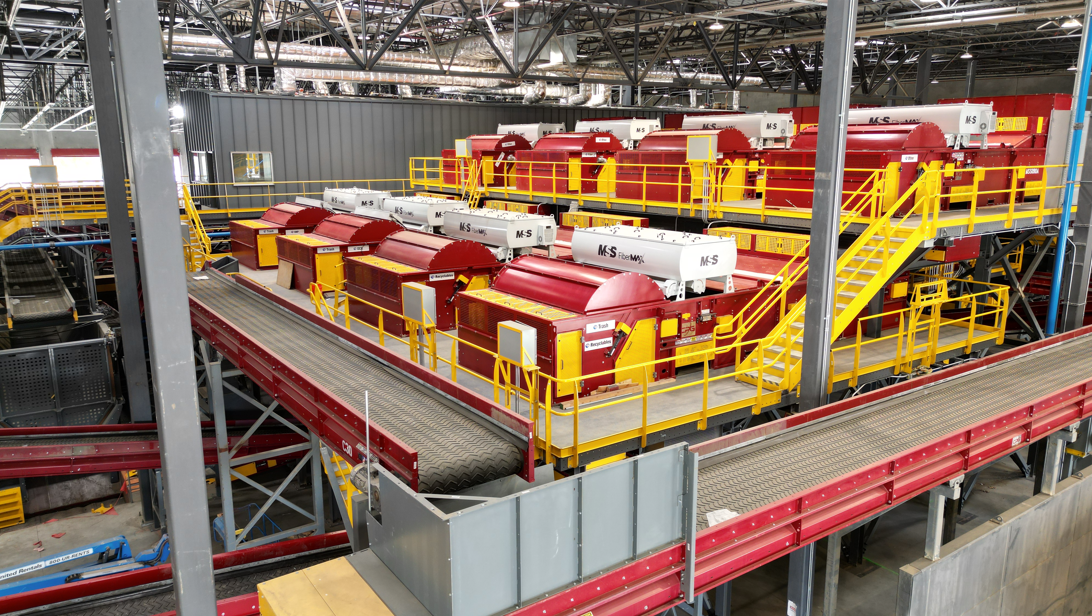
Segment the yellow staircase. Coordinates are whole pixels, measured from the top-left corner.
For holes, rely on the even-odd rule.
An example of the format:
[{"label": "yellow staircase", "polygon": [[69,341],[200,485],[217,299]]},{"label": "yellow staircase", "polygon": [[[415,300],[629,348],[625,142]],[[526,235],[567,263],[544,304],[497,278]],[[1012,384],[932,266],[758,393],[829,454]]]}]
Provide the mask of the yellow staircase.
[{"label": "yellow staircase", "polygon": [[476,208],[479,204],[484,190],[480,185],[478,180],[480,173],[479,161],[473,158],[469,158],[469,167],[461,188],[461,199],[466,202],[470,208]]},{"label": "yellow staircase", "polygon": [[[843,210],[840,232],[853,223],[872,221],[851,247],[840,256],[836,265],[835,308],[831,331],[831,343],[844,332],[853,320],[884,287],[889,280],[913,255],[917,248],[935,232],[935,198],[926,197],[936,192],[926,190],[932,180],[929,174],[922,175],[917,182],[881,215],[878,208],[883,208],[883,187],[882,172],[877,172],[851,196]],[[779,308],[782,314],[776,326],[739,365],[737,379],[769,390],[792,390],[799,384],[803,342],[806,296],[789,307],[787,297],[792,287],[807,274],[806,244],[797,253],[778,277],[784,280],[778,285],[768,285],[753,301],[753,309],[744,311],[748,316],[733,334],[736,342],[746,341],[751,330],[772,310]],[[896,214],[910,198],[915,198],[914,206],[907,212]]]},{"label": "yellow staircase", "polygon": [[349,480],[354,465],[323,445],[320,451],[324,467],[326,471],[328,480],[334,490],[336,497],[340,499],[340,508],[343,514],[346,527],[350,527],[354,520],[353,513],[353,496],[361,491]]},{"label": "yellow staircase", "polygon": [[201,270],[206,262],[212,260],[212,251],[211,240],[205,230],[187,185],[183,184],[182,189],[182,197],[184,213],[181,220],[187,225],[189,236],[184,249],[187,270],[193,272]]}]

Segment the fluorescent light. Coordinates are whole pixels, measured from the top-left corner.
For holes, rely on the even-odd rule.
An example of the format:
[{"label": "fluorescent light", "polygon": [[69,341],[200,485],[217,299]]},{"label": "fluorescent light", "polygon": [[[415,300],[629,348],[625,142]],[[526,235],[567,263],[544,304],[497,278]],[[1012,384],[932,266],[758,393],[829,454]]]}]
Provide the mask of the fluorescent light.
[{"label": "fluorescent light", "polygon": [[719,21],[715,21],[715,22],[709,25],[708,29],[716,31],[723,30],[725,26],[721,23]]},{"label": "fluorescent light", "polygon": [[1066,28],[1068,29],[1081,27],[1082,23],[1071,17],[1064,21],[1061,25],[1062,28]]},{"label": "fluorescent light", "polygon": [[93,110],[93,106],[89,106],[80,110],[66,118],[60,122],[54,125],[47,130],[51,132],[61,126],[71,121],[92,110]]},{"label": "fluorescent light", "polygon": [[7,100],[0,100],[0,120],[1,120],[7,104]]},{"label": "fluorescent light", "polygon": [[180,119],[184,118],[185,114],[184,109],[180,104],[175,104],[170,109],[170,117],[173,119]]},{"label": "fluorescent light", "polygon": [[970,59],[974,57],[969,51],[965,51],[960,57],[962,59]]},{"label": "fluorescent light", "polygon": [[854,45],[857,47],[862,47],[866,45],[867,45],[867,40],[863,39],[859,39],[855,41]]},{"label": "fluorescent light", "polygon": [[502,5],[503,7],[512,9],[519,8],[521,4],[518,0],[506,0]]},{"label": "fluorescent light", "polygon": [[49,102],[34,116],[25,124],[21,127],[21,131],[26,129],[33,124],[55,104],[53,102]]}]

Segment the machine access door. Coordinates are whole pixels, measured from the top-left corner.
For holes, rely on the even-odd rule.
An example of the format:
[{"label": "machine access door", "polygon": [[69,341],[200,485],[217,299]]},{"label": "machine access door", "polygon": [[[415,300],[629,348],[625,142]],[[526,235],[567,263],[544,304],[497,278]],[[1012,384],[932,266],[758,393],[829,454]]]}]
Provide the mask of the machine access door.
[{"label": "machine access door", "polygon": [[271,229],[272,233],[267,234],[260,231],[257,237],[257,261],[259,268],[272,267],[278,265],[278,260],[276,240],[277,234],[275,229]]},{"label": "machine access door", "polygon": [[655,327],[657,318],[649,318],[638,321],[633,328],[619,354],[616,367],[620,369],[616,374],[616,383],[621,383],[627,380],[635,384],[640,384],[654,373],[654,366],[647,366],[620,370],[626,367],[653,361],[655,357],[656,333]]},{"label": "machine access door", "polygon": [[[559,334],[556,340],[557,374],[558,380],[581,376],[583,347],[581,330]],[[557,396],[573,395],[576,389],[573,383],[558,383],[557,388]]]}]

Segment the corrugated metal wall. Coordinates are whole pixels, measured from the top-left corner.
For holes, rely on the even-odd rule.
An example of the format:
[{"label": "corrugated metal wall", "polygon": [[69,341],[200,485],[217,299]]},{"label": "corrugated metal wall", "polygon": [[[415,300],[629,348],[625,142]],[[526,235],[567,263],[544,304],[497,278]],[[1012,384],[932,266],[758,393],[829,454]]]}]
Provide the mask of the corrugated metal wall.
[{"label": "corrugated metal wall", "polygon": [[[439,156],[442,149],[454,147],[454,141],[472,134],[494,133],[498,123],[564,122],[570,131],[579,118],[627,116],[660,117],[660,111],[637,112],[607,108],[566,108],[554,106],[492,105],[419,100],[311,98],[193,92],[183,100],[198,103],[186,109],[186,133],[188,142],[204,141],[193,133],[201,132],[211,136],[217,178],[222,182],[231,182],[230,153],[234,151],[272,151],[275,180],[292,182],[397,178],[408,178],[410,156]],[[220,207],[256,207],[266,203],[266,199],[222,198]],[[223,187],[222,195],[242,195],[267,192],[267,187]],[[301,191],[302,185],[277,187],[286,192]],[[193,99],[208,99],[207,107]],[[322,190],[317,184],[311,190]]]}]

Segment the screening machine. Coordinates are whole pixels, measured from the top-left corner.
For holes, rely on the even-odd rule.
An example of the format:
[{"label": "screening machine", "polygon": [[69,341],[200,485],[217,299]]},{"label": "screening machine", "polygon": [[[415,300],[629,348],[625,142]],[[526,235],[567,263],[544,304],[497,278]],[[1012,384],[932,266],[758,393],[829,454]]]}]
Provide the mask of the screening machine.
[{"label": "screening machine", "polygon": [[552,216],[543,216],[483,208],[478,209],[456,210],[448,212],[444,215],[444,235],[449,237],[474,241],[490,246],[493,253],[499,261],[509,261],[520,254],[529,253],[533,247],[546,247],[550,252],[557,237],[557,225]]},{"label": "screening machine", "polygon": [[385,191],[349,187],[347,188],[325,188],[323,195],[323,200],[330,208],[343,212],[350,212],[359,207],[366,207],[377,208],[381,207],[384,199],[391,197],[391,192]]},{"label": "screening machine", "polygon": [[[704,356],[672,358],[714,348],[714,329],[719,325],[731,326],[760,287],[756,281],[734,279],[736,251],[733,239],[633,227],[575,229],[572,240],[574,262],[523,255],[504,267],[490,288],[459,293],[459,337],[487,350],[497,348],[497,323],[511,319],[537,329],[538,365],[542,373],[562,380],[621,368],[613,373],[557,386],[550,394],[554,400],[589,393],[602,386],[673,378],[678,368],[704,362]],[[459,364],[484,375],[493,375],[493,357],[467,345],[459,345]],[[655,360],[666,360],[654,367],[623,368]],[[768,330],[775,324],[776,314],[757,327]],[[734,363],[734,354],[726,353],[717,360]],[[713,290],[711,279],[720,279],[723,290]],[[804,295],[803,284],[790,301]]]},{"label": "screening machine", "polygon": [[641,141],[636,151],[619,152],[616,187],[617,197],[621,198],[678,203],[691,203],[693,187],[694,179],[703,177],[702,165],[689,163],[687,159],[687,142],[690,137],[710,136],[716,138],[714,147],[717,156],[716,175],[722,200],[738,200],[754,197],[761,151],[753,149],[749,138],[737,128],[703,130],[668,130],[655,132]]},{"label": "screening machine", "polygon": [[459,157],[468,157],[473,159],[479,167],[479,174],[475,181],[478,186],[509,186],[513,184],[509,175],[515,160],[515,152],[531,149],[531,144],[521,135],[492,134],[494,135],[472,135],[456,143],[456,149],[446,149],[442,151],[442,175],[444,183],[461,185],[465,183],[469,168],[465,163],[460,167]]},{"label": "screening machine", "polygon": [[573,129],[575,133],[605,132],[613,135],[620,140],[627,149],[634,148],[640,141],[653,132],[661,129],[661,123],[659,119],[617,117],[613,118],[587,119],[578,121]]},{"label": "screening machine", "polygon": [[565,124],[556,123],[530,123],[528,124],[498,124],[497,133],[503,135],[518,135],[525,138],[533,147],[538,140],[547,135],[566,132]]},{"label": "screening machine", "polygon": [[[918,124],[873,125],[852,125],[847,128],[843,202],[866,183],[875,171],[887,171],[882,190],[884,211],[895,203],[917,179],[921,167],[938,169],[949,157],[951,151],[944,134],[936,124],[926,122]],[[767,166],[765,199],[768,206],[793,208],[812,208],[812,203],[818,127],[811,127],[802,131],[794,140],[790,149],[765,151],[763,157]],[[902,209],[911,209],[914,204],[912,199],[906,199]]]},{"label": "screening machine", "polygon": [[277,251],[280,259],[292,266],[292,287],[305,291],[312,282],[323,283],[330,288],[343,289],[344,285],[343,261],[345,256],[368,252],[390,234],[403,230],[403,226],[394,221],[368,218],[349,214],[335,214],[319,224],[311,234],[277,236]]},{"label": "screening machine", "polygon": [[435,228],[443,226],[445,212],[468,208],[466,201],[460,201],[430,197],[415,197],[392,197],[384,200],[381,209],[398,216],[401,221],[407,225],[427,231],[431,231]]},{"label": "screening machine", "polygon": [[1058,113],[1070,111],[1072,104],[1072,97],[1068,94],[1037,94],[1033,95],[991,96],[938,100],[938,104],[967,103],[991,106],[996,119],[995,127],[989,138],[990,143],[1005,144],[1017,148],[1046,148],[1052,120],[1058,117]]},{"label": "screening machine", "polygon": [[612,133],[576,133],[550,134],[540,139],[533,149],[517,152],[514,170],[515,185],[516,189],[552,193],[608,193],[614,191],[614,170],[615,156],[626,149]]},{"label": "screening machine", "polygon": [[[403,314],[402,285],[406,283],[419,283],[435,289],[436,307],[436,326],[443,331],[455,328],[455,297],[460,290],[487,288],[496,273],[503,265],[486,246],[476,241],[452,238],[415,231],[403,231],[391,235],[382,242],[371,255],[348,258],[345,263],[346,290],[351,295],[373,305],[350,301],[351,315],[378,328],[380,312],[374,305],[389,310],[399,315]],[[387,313],[383,318],[383,329],[389,333],[401,336],[407,333],[403,320]]]},{"label": "screening machine", "polygon": [[791,137],[795,135],[795,128],[792,115],[785,113],[764,113],[758,114],[693,115],[684,116],[681,123],[681,130],[717,130],[734,127],[750,140],[752,148],[763,149],[774,147],[786,147]]},{"label": "screening machine", "polygon": [[551,216],[553,211],[552,205],[545,203],[529,203],[496,199],[483,199],[481,203],[482,207],[496,210],[516,212],[536,215]]},{"label": "screening machine", "polygon": [[320,207],[311,207],[294,203],[281,203],[270,208],[257,220],[231,221],[229,225],[232,255],[243,265],[252,269],[264,269],[276,267],[278,262],[277,254],[276,237],[280,235],[299,235],[313,232],[318,224],[330,216],[332,212]]}]

